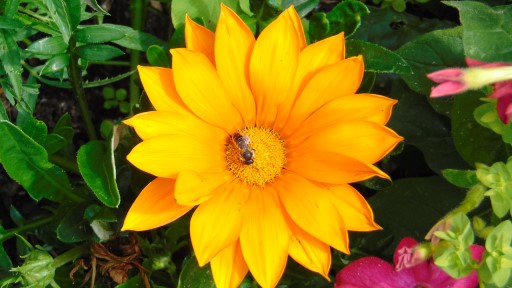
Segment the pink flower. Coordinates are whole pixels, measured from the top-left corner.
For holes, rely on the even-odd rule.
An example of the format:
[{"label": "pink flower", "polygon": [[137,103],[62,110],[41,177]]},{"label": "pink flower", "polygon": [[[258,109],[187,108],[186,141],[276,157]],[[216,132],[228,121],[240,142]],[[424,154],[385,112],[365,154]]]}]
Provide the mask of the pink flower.
[{"label": "pink flower", "polygon": [[434,98],[461,93],[467,90],[479,89],[486,85],[493,84],[494,92],[488,96],[491,98],[496,98],[498,103],[497,108],[499,117],[504,123],[508,123],[512,116],[512,67],[510,64],[499,62],[488,63],[468,58],[466,58],[466,62],[470,68],[449,68],[441,70],[428,74],[427,77],[440,85],[433,87],[430,96]]},{"label": "pink flower", "polygon": [[[430,260],[424,261],[413,267],[408,268],[404,268],[399,271],[395,270],[393,265],[377,257],[364,257],[353,262],[344,268],[337,274],[334,288],[409,288],[414,287],[437,288],[470,288],[478,286],[478,279],[476,271],[465,277],[458,279],[453,278],[439,268]],[[412,238],[406,236],[399,244],[394,254],[394,262],[397,264],[404,261],[403,257],[405,257],[404,251],[409,251],[419,243]],[[473,259],[480,261],[485,248],[476,244],[471,247]]]}]

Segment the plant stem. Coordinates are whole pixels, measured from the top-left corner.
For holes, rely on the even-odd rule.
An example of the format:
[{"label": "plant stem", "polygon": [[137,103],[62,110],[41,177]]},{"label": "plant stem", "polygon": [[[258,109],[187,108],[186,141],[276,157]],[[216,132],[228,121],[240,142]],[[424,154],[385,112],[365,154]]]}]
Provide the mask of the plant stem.
[{"label": "plant stem", "polygon": [[20,227],[14,228],[7,230],[3,231],[0,235],[0,243],[10,238],[15,236],[15,235],[27,230],[31,230],[47,224],[53,220],[54,215],[45,218],[41,218],[28,223]]},{"label": "plant stem", "polygon": [[49,161],[57,165],[62,167],[67,170],[75,174],[80,175],[80,171],[79,170],[76,162],[69,158],[59,155],[54,154],[49,156]]},{"label": "plant stem", "polygon": [[81,74],[82,70],[79,63],[79,57],[75,51],[76,45],[76,40],[72,36],[69,41],[68,53],[70,57],[68,71],[69,79],[74,93],[77,98],[79,106],[85,126],[88,135],[90,140],[96,140],[97,136],[91,117],[90,112],[88,108],[85,92],[83,85],[83,80]]},{"label": "plant stem", "polygon": [[88,250],[86,246],[78,246],[80,247],[75,247],[54,258],[53,267],[57,268],[71,261],[73,261],[79,257],[80,257],[88,252]]},{"label": "plant stem", "polygon": [[[146,11],[146,4],[144,0],[132,0],[130,8],[131,11],[132,27],[134,30],[141,31],[143,27],[143,21],[144,15]],[[140,95],[140,91],[139,86],[135,84],[138,79],[138,74],[133,74],[130,76],[129,87],[129,99],[130,109],[133,109],[138,104]],[[136,70],[137,66],[140,62],[141,58],[141,52],[136,50],[131,50],[130,55],[130,70]]]}]

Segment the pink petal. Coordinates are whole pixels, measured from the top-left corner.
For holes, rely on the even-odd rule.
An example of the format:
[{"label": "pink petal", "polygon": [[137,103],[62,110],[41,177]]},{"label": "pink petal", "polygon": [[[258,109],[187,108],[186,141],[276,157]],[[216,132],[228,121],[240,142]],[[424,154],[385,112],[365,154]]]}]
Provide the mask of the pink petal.
[{"label": "pink petal", "polygon": [[449,68],[445,69],[434,72],[427,74],[427,77],[433,81],[437,83],[443,83],[447,81],[454,81],[461,80],[464,73],[464,70],[460,68]]},{"label": "pink petal", "polygon": [[396,272],[391,264],[377,257],[364,257],[353,262],[338,272],[335,283],[334,288],[372,288],[376,287],[383,288],[399,288],[396,283],[400,283]]},{"label": "pink petal", "polygon": [[430,96],[434,98],[439,97],[451,95],[460,93],[466,90],[465,84],[463,82],[449,81],[441,84],[437,86],[432,88]]}]

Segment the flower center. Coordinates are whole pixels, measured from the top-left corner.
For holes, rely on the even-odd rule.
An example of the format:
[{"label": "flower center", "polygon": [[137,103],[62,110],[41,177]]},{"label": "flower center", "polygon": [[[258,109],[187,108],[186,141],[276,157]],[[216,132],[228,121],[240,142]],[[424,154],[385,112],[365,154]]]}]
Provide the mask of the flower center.
[{"label": "flower center", "polygon": [[263,186],[267,183],[271,182],[275,177],[279,176],[286,162],[286,150],[284,146],[284,142],[276,132],[267,128],[253,127],[249,127],[241,130],[227,139],[226,146],[226,160],[228,170],[238,179],[249,185],[254,185]]}]

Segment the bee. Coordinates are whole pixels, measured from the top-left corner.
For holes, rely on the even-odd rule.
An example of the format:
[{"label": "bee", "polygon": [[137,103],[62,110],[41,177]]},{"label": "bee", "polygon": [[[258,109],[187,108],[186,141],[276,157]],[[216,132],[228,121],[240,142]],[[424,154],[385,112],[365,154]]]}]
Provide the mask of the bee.
[{"label": "bee", "polygon": [[249,165],[254,163],[254,151],[250,146],[250,139],[247,135],[238,133],[234,133],[232,138],[236,146],[238,147],[240,151],[240,155],[239,155],[241,160],[245,165]]}]

